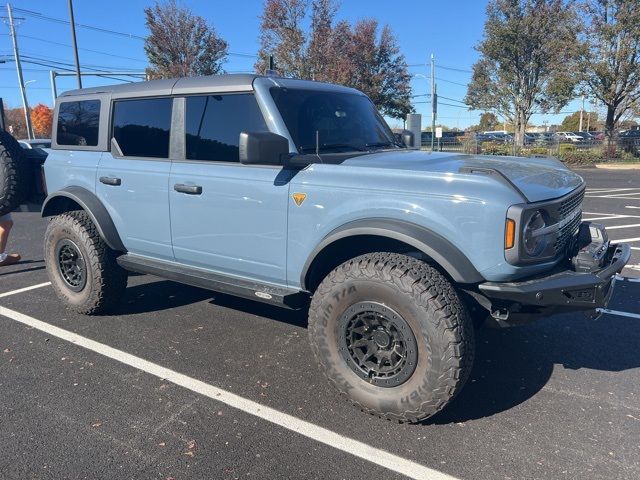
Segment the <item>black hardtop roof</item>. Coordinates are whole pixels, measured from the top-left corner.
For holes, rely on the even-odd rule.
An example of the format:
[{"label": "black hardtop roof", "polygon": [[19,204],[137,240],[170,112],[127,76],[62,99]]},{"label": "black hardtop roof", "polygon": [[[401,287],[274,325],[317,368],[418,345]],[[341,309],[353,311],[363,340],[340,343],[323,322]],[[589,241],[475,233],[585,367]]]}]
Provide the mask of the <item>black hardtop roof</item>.
[{"label": "black hardtop roof", "polygon": [[327,89],[354,93],[358,91],[347,87],[307,80],[301,80],[278,77],[271,77],[255,74],[224,74],[218,75],[152,80],[71,90],[63,93],[58,97],[66,97],[90,95],[108,94],[115,98],[120,98],[144,96],[155,96],[177,94],[193,94],[215,92],[228,92],[249,91],[253,90],[253,84],[256,78],[266,78],[272,80],[273,84],[288,87],[312,88]]}]

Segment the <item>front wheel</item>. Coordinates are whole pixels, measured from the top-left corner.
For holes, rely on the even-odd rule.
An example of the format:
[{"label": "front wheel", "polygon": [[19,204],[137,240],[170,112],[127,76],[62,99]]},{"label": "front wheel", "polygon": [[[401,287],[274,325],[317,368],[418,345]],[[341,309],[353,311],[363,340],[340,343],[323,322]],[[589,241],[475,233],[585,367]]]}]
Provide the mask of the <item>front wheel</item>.
[{"label": "front wheel", "polygon": [[54,217],[49,224],[45,234],[45,258],[48,276],[57,295],[69,308],[79,313],[88,314],[100,313],[110,308],[122,297],[127,283],[127,272],[116,263],[116,253],[109,248],[99,234],[89,215],[83,211],[72,211]]},{"label": "front wheel", "polygon": [[462,388],[471,370],[474,353],[473,326],[463,305],[453,287],[443,275],[434,268],[415,258],[393,253],[375,253],[361,256],[345,262],[330,273],[319,286],[312,299],[309,316],[309,333],[312,349],[325,374],[338,390],[364,411],[392,420],[413,423],[428,418],[444,408]]}]

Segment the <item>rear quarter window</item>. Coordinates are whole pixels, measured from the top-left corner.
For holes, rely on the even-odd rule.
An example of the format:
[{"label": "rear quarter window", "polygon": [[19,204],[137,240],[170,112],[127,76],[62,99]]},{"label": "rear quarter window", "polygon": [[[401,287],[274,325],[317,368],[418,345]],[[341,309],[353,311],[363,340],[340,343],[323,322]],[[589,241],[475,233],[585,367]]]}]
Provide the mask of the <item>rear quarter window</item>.
[{"label": "rear quarter window", "polygon": [[59,106],[56,133],[58,145],[93,146],[98,146],[100,111],[101,104],[100,100],[85,100],[81,101],[62,102]]}]

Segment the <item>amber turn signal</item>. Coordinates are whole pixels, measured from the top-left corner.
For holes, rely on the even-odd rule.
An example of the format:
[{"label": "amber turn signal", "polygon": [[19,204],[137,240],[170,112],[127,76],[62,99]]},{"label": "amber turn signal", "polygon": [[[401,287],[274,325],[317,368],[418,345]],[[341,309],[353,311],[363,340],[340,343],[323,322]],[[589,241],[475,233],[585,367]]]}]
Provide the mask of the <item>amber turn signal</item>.
[{"label": "amber turn signal", "polygon": [[511,219],[507,219],[505,227],[505,249],[509,249],[514,247],[515,242],[515,221]]}]

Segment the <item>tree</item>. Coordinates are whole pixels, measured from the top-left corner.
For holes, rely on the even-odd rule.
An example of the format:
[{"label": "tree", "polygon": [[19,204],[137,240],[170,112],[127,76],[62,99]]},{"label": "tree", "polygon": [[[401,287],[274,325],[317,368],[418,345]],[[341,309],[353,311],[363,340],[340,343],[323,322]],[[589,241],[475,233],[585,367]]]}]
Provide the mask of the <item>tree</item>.
[{"label": "tree", "polygon": [[259,60],[255,64],[256,71],[261,72],[266,68],[269,55],[274,55],[277,70],[284,76],[337,83],[359,89],[369,96],[377,107],[386,115],[396,118],[404,118],[412,109],[411,102],[410,77],[404,56],[400,52],[397,42],[390,28],[386,25],[380,29],[377,21],[368,19],[362,20],[353,25],[346,21],[334,23],[337,7],[335,0],[312,0],[309,32],[303,28],[309,4],[308,0],[266,0],[261,25]]},{"label": "tree", "polygon": [[484,112],[480,118],[479,125],[479,129],[485,131],[490,131],[495,130],[500,123],[497,117],[494,113],[488,112]]},{"label": "tree", "polygon": [[27,129],[25,119],[24,108],[15,108],[9,109],[5,108],[5,118],[6,128],[14,137],[18,139],[22,139],[27,138]]},{"label": "tree", "polygon": [[[580,130],[580,111],[571,114],[565,117],[560,126],[560,131],[565,131],[576,132]],[[585,111],[583,114],[582,130],[586,131],[588,126],[590,131],[595,131],[598,120],[598,116],[597,112],[589,112]]]},{"label": "tree", "polygon": [[217,35],[213,26],[209,26],[204,18],[195,15],[187,8],[179,6],[175,0],[170,0],[165,3],[157,3],[152,7],[145,8],[146,25],[150,32],[145,41],[144,48],[151,66],[146,70],[151,78],[166,78],[217,74],[223,72],[222,65],[226,58],[228,46],[227,42]]},{"label": "tree", "polygon": [[35,135],[41,138],[51,138],[53,114],[52,110],[47,106],[39,102],[35,107],[31,109],[31,119]]},{"label": "tree", "polygon": [[535,110],[542,112],[557,111],[570,101],[577,79],[572,67],[574,63],[578,22],[571,3],[564,0],[492,0],[488,5],[483,39],[476,48],[482,56],[473,67],[472,79],[464,101],[474,109],[493,111],[514,124],[516,143],[522,147],[527,124]]},{"label": "tree", "polygon": [[635,103],[640,100],[640,10],[637,0],[587,0],[584,7],[586,13],[583,48],[579,63],[581,72],[585,72],[585,82],[591,94],[602,102],[606,108],[605,132],[610,141],[618,123],[624,115],[631,112]]}]

